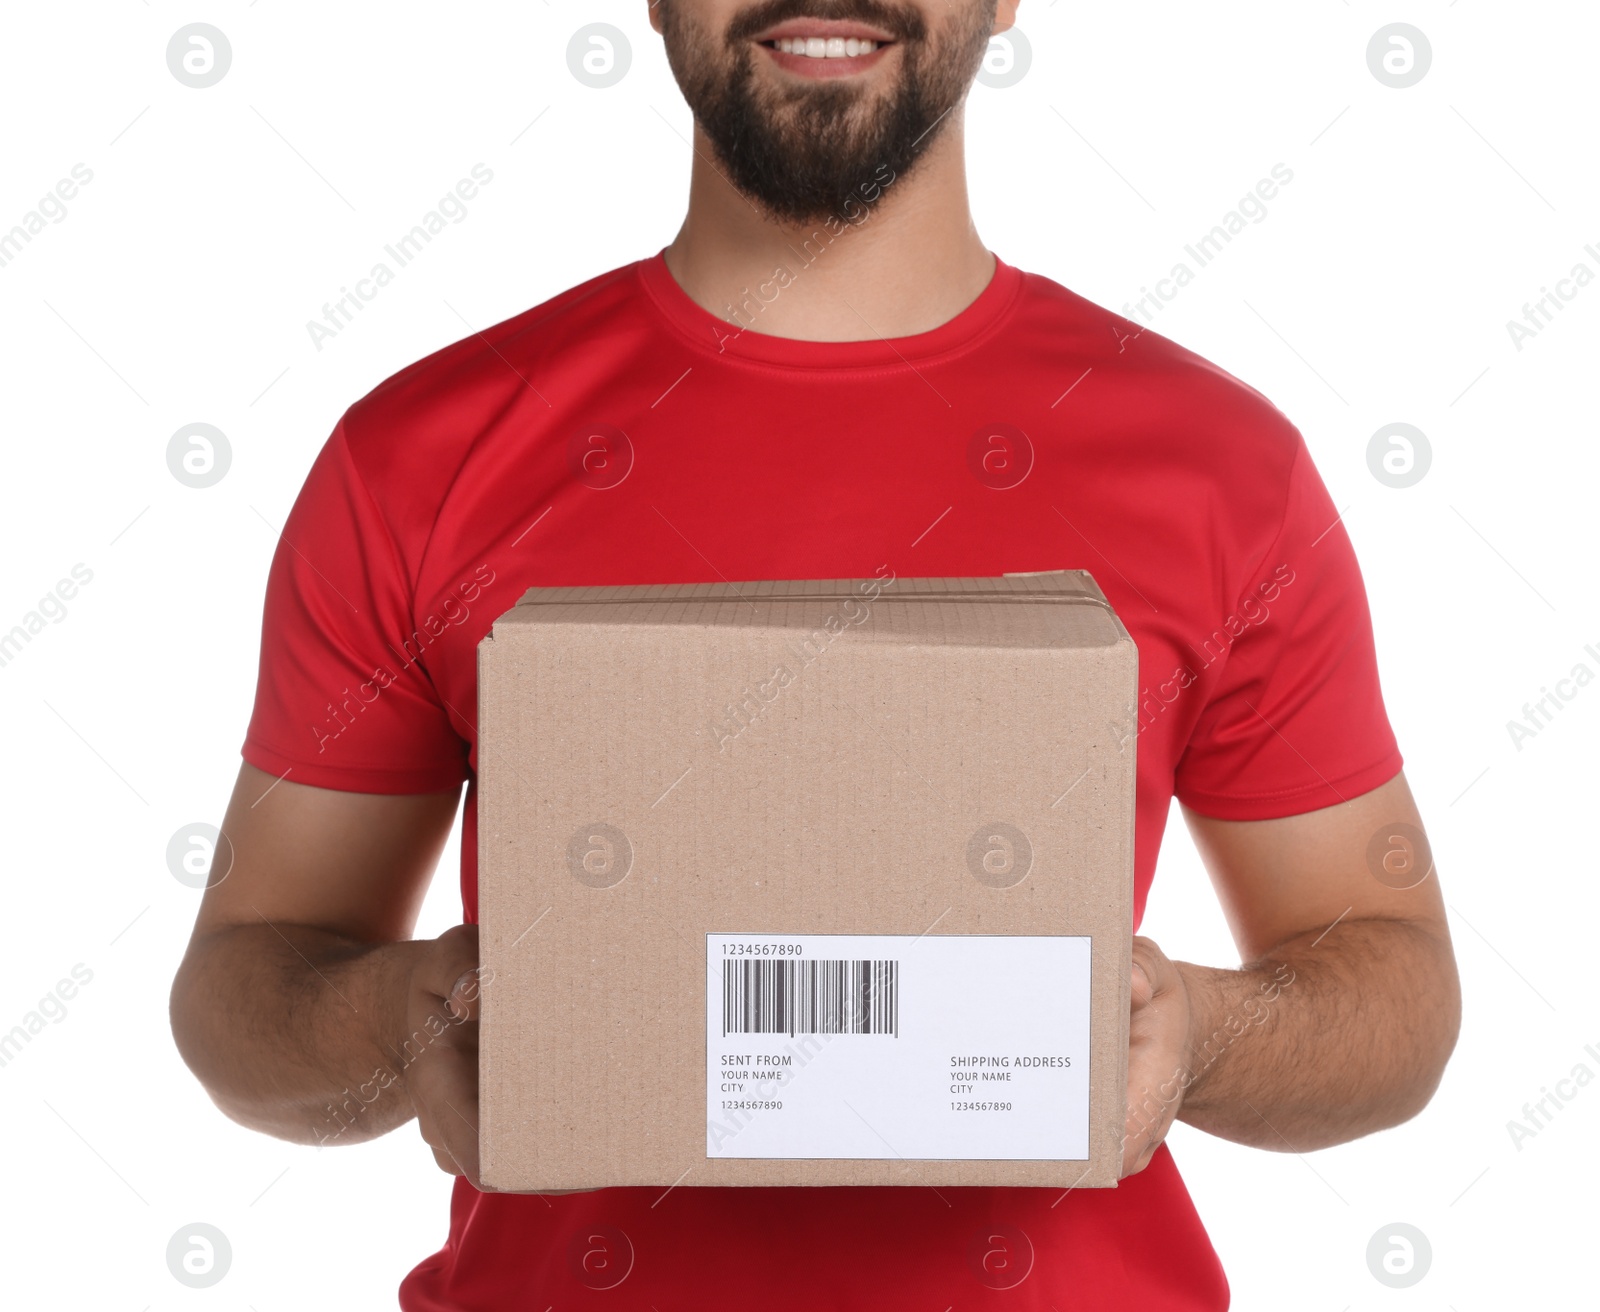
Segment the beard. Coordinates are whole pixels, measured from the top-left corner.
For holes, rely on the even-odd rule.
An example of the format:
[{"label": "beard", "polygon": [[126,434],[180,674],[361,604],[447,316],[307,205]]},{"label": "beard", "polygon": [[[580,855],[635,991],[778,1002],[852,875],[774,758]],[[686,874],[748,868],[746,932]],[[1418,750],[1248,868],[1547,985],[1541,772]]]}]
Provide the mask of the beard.
[{"label": "beard", "polygon": [[[908,173],[933,144],[980,68],[994,22],[995,0],[963,6],[942,33],[932,37],[920,11],[884,0],[760,0],[734,19],[721,43],[670,0],[660,0],[662,30],[669,63],[689,106],[729,180],[771,220],[803,225],[834,215],[857,215],[881,202],[886,172],[890,182]],[[755,60],[764,57],[750,39],[780,21],[801,18],[864,22],[891,34],[897,46],[899,67],[892,87],[882,94],[851,78],[775,87],[756,75]]]}]

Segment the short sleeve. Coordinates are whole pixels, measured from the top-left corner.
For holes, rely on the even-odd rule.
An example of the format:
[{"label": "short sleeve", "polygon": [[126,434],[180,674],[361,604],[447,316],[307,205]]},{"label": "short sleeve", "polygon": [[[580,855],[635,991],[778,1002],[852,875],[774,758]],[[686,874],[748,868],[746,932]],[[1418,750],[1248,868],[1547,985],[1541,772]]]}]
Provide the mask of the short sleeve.
[{"label": "short sleeve", "polygon": [[265,600],[257,690],[242,755],[250,765],[301,784],[377,794],[447,791],[466,778],[467,745],[455,731],[429,677],[412,618],[412,592],[390,529],[357,470],[342,419],[319,453],[287,519],[270,568]]},{"label": "short sleeve", "polygon": [[1195,649],[1200,662],[1222,666],[1177,767],[1174,791],[1183,805],[1220,819],[1251,820],[1288,816],[1338,804],[1386,783],[1400,771],[1402,760],[1382,699],[1367,595],[1351,541],[1298,432],[1282,523],[1274,541],[1254,567],[1232,610]]}]

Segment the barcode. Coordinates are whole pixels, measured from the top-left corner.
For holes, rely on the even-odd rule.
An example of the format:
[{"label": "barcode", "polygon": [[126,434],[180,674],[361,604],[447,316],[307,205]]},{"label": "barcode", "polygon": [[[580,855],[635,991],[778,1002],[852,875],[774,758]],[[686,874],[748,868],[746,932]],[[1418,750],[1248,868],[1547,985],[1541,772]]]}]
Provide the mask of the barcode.
[{"label": "barcode", "polygon": [[724,960],[723,987],[723,1034],[759,1033],[788,1035],[825,1033],[898,1035],[898,960],[744,960]]}]

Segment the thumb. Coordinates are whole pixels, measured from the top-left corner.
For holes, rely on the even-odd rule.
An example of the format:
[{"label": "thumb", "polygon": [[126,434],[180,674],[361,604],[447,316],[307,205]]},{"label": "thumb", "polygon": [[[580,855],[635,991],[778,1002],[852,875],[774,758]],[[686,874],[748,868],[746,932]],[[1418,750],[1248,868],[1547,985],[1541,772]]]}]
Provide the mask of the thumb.
[{"label": "thumb", "polygon": [[461,1022],[477,1018],[481,993],[481,984],[478,968],[472,968],[463,972],[454,983],[446,999],[447,1008],[453,1018]]},{"label": "thumb", "polygon": [[1131,1009],[1137,1010],[1149,1004],[1154,994],[1153,982],[1139,961],[1133,960],[1131,972]]}]

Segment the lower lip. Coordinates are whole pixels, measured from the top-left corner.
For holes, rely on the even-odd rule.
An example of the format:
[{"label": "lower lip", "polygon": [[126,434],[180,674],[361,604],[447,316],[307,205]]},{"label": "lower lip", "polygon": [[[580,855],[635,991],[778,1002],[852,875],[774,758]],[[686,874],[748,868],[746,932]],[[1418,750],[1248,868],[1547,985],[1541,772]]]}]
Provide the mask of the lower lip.
[{"label": "lower lip", "polygon": [[819,59],[783,52],[774,47],[766,46],[761,47],[781,69],[802,77],[823,80],[853,76],[866,71],[875,66],[897,43],[882,45],[868,54],[851,57]]}]

